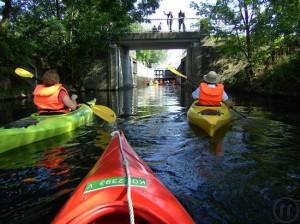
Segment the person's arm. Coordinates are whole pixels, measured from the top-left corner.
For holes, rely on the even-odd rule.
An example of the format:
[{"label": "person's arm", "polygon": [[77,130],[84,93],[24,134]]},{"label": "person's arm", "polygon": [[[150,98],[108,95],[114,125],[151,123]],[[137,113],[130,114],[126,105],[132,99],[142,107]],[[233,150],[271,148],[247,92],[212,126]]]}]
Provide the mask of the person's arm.
[{"label": "person's arm", "polygon": [[229,108],[233,107],[233,102],[229,99],[225,101],[221,101]]},{"label": "person's arm", "polygon": [[199,98],[199,88],[198,88],[192,92],[192,98],[195,100]]},{"label": "person's arm", "polygon": [[233,103],[229,98],[226,92],[224,90],[222,102],[229,108],[231,108],[233,105]]},{"label": "person's arm", "polygon": [[66,94],[63,98],[63,101],[66,106],[72,110],[75,110],[77,108],[77,104],[76,100],[77,98],[77,94],[76,96],[75,94],[71,96],[71,98],[67,95]]}]

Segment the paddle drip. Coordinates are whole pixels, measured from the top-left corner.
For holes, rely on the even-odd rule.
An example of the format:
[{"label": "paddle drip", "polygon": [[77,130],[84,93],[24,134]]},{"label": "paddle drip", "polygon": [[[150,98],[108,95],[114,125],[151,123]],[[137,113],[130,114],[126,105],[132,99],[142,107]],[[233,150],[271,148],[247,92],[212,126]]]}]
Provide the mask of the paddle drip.
[{"label": "paddle drip", "polygon": [[120,132],[119,131],[115,131],[111,133],[112,136],[117,135],[118,135],[119,142],[121,154],[122,155],[124,167],[127,178],[127,194],[128,206],[130,218],[130,224],[135,224],[134,217],[134,212],[132,200],[131,195],[131,177],[130,173],[128,160],[126,158],[124,154],[123,147],[121,139]]}]

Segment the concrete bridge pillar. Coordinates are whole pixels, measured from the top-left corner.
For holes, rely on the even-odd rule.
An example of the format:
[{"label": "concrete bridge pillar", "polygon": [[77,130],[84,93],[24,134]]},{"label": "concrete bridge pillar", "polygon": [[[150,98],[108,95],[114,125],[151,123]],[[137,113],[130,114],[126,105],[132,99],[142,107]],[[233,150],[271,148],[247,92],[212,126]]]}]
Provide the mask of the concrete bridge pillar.
[{"label": "concrete bridge pillar", "polygon": [[112,44],[110,45],[109,64],[109,69],[108,74],[109,72],[108,81],[108,89],[111,90],[117,90],[119,87],[119,77],[120,69],[121,67],[119,66],[120,62],[120,48],[116,45],[118,44]]},{"label": "concrete bridge pillar", "polygon": [[197,82],[200,78],[203,72],[202,71],[201,49],[200,42],[194,42],[188,50],[188,54],[189,62],[187,66],[188,68],[187,75],[188,73],[188,78],[192,81]]},{"label": "concrete bridge pillar", "polygon": [[116,44],[112,44],[114,45],[111,45],[110,58],[109,56],[110,61],[109,78],[111,80],[108,80],[109,84],[109,89],[112,90],[117,90],[121,88],[130,87],[134,87],[134,81],[132,65],[130,56],[129,55],[129,49],[126,48]]},{"label": "concrete bridge pillar", "polygon": [[134,83],[133,70],[131,60],[131,58],[129,54],[129,49],[125,48],[126,47],[121,47],[121,59],[122,73],[123,83],[122,81],[122,86],[119,87],[122,88],[130,88],[134,87]]},{"label": "concrete bridge pillar", "polygon": [[201,56],[201,47],[199,42],[194,42],[187,48],[187,52],[186,57],[181,61],[182,65],[181,65],[184,70],[183,69],[184,75],[185,73],[188,78],[188,79],[197,83],[200,78],[201,78],[202,70],[201,61],[202,63]]}]

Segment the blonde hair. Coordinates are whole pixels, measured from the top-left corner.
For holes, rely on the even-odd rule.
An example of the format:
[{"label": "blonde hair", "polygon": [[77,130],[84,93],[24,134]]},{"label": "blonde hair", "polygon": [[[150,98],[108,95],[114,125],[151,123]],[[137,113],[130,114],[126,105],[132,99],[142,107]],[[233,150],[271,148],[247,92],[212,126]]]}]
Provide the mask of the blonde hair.
[{"label": "blonde hair", "polygon": [[52,69],[47,71],[43,74],[42,81],[45,86],[51,86],[59,83],[60,82],[60,78],[56,70]]}]

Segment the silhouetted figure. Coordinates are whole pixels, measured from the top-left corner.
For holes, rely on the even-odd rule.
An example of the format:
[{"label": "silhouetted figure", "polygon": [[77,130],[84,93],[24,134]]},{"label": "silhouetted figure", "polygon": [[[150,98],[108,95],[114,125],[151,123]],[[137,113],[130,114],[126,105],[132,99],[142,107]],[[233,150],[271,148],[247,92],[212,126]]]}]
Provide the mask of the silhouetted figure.
[{"label": "silhouetted figure", "polygon": [[164,10],[164,14],[167,15],[167,24],[169,28],[170,32],[172,32],[172,26],[173,20],[173,16],[171,11],[168,13],[167,14]]},{"label": "silhouetted figure", "polygon": [[152,29],[152,32],[158,32],[158,31],[155,25],[154,25]]},{"label": "silhouetted figure", "polygon": [[161,30],[161,24],[162,26],[161,21],[158,26],[158,32],[162,31]]},{"label": "silhouetted figure", "polygon": [[178,16],[179,20],[178,18],[179,26],[179,33],[181,30],[181,24],[183,27],[183,32],[185,32],[185,24],[184,23],[185,13],[180,10],[179,14],[178,12]]}]

